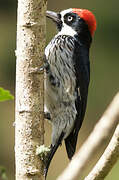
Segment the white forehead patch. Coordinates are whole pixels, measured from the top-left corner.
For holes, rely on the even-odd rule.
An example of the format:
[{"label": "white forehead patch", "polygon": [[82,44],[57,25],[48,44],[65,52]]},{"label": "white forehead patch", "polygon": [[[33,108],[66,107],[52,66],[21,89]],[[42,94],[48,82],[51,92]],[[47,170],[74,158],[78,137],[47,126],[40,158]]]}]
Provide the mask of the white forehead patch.
[{"label": "white forehead patch", "polygon": [[72,12],[72,8],[70,8],[65,10],[64,10],[60,12],[60,13],[62,17],[66,14],[70,12]]},{"label": "white forehead patch", "polygon": [[64,10],[60,12],[61,16],[61,19],[64,25],[64,15],[72,11],[71,7],[70,9]]},{"label": "white forehead patch", "polygon": [[64,24],[64,15],[70,12],[72,12],[72,8],[66,10],[64,10],[60,12],[61,16],[61,19],[63,23],[63,25],[61,31],[57,34],[60,35],[67,35],[74,36],[76,33],[77,35],[76,31],[73,30],[72,27],[68,26],[65,22]]}]

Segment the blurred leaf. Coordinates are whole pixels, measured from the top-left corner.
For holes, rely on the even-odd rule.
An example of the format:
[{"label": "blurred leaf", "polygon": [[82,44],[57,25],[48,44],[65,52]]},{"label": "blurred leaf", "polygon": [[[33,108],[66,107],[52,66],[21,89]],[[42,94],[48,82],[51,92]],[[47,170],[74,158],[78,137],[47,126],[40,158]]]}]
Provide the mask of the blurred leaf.
[{"label": "blurred leaf", "polygon": [[0,101],[13,100],[14,98],[15,97],[11,95],[9,91],[2,88],[0,88]]},{"label": "blurred leaf", "polygon": [[6,173],[6,169],[4,167],[0,166],[0,180],[8,180]]}]

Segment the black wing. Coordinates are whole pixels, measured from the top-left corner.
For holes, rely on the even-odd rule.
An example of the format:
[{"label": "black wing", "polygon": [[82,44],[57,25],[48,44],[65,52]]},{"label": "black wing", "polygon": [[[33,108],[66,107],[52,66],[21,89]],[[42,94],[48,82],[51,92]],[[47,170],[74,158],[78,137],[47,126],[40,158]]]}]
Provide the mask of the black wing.
[{"label": "black wing", "polygon": [[79,44],[76,40],[75,42],[75,49],[73,59],[74,60],[74,64],[76,75],[77,82],[76,85],[77,98],[75,102],[77,113],[77,114],[74,127],[72,131],[69,136],[65,139],[65,144],[69,160],[70,159],[71,159],[75,152],[76,148],[77,139],[79,130],[80,130],[84,117],[86,109],[87,102],[88,90],[89,83],[90,79],[90,71],[89,54],[89,47]]}]

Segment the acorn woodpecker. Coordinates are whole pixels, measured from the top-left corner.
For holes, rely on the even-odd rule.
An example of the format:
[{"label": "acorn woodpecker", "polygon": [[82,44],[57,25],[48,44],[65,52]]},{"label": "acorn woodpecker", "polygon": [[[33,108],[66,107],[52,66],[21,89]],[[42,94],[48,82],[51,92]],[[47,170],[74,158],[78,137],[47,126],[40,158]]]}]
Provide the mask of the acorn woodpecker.
[{"label": "acorn woodpecker", "polygon": [[58,32],[48,45],[45,50],[45,105],[46,116],[52,124],[52,140],[49,153],[46,161],[45,168],[45,178],[47,175],[48,169],[51,161],[57,149],[64,139],[68,158],[71,159],[75,152],[78,134],[82,124],[84,117],[86,109],[87,100],[89,83],[90,79],[90,72],[89,51],[93,36],[96,29],[96,20],[94,15],[89,10],[83,9],[73,8],[69,8],[71,9],[64,10],[59,13],[57,13],[50,11],[46,11],[46,16],[54,21],[57,27]]}]

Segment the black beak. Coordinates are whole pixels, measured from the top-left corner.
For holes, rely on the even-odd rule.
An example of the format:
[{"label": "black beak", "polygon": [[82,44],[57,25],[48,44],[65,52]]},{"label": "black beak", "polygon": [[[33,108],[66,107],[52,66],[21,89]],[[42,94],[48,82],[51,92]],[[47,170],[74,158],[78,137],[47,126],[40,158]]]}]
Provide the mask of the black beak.
[{"label": "black beak", "polygon": [[51,11],[46,11],[46,17],[47,17],[53,20],[55,23],[60,24],[61,22],[61,20],[59,14],[55,12]]}]

